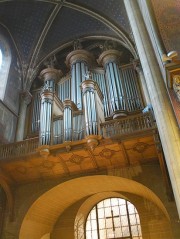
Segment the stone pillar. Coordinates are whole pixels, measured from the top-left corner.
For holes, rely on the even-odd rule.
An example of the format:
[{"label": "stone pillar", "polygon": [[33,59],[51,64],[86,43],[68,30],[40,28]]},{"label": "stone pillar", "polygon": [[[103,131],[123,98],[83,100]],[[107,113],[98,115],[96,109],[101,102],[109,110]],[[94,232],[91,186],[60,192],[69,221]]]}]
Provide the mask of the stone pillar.
[{"label": "stone pillar", "polygon": [[144,24],[142,16],[138,5],[137,0],[124,0],[125,5],[135,40],[140,59],[148,89],[156,120],[162,144],[170,177],[178,211],[180,216],[180,134],[176,119],[171,105],[164,81],[161,74],[148,34]]},{"label": "stone pillar", "polygon": [[21,102],[20,104],[19,115],[17,128],[16,135],[16,141],[22,141],[24,138],[24,134],[26,118],[26,113],[28,104],[30,103],[32,98],[31,94],[27,91],[25,91],[21,94],[20,98]]},{"label": "stone pillar", "polygon": [[89,67],[91,64],[92,60],[92,56],[88,51],[80,49],[76,50],[75,50],[69,53],[66,58],[66,64],[71,67],[71,99],[76,105],[79,110],[82,110],[82,96],[80,86],[83,81],[86,80],[89,69]]},{"label": "stone pillar", "polygon": [[147,86],[144,75],[142,67],[139,62],[138,63],[137,61],[133,63],[136,71],[137,71],[139,78],[139,80],[141,92],[143,96],[144,102],[146,106],[151,104],[149,93],[147,87]]},{"label": "stone pillar", "polygon": [[143,16],[144,21],[148,32],[151,39],[152,44],[156,55],[157,60],[158,60],[161,71],[161,72],[163,75],[163,77],[166,77],[164,68],[162,60],[163,55],[165,55],[166,51],[162,40],[161,37],[156,21],[155,16],[153,12],[153,8],[151,0],[148,0],[144,1],[138,1],[141,12]]},{"label": "stone pillar", "polygon": [[40,124],[40,145],[49,145],[51,144],[52,134],[52,121],[53,105],[55,88],[55,84],[57,80],[58,80],[61,72],[53,68],[45,68],[40,74],[40,78],[43,79],[44,83],[44,86],[40,95],[41,95],[41,105]]},{"label": "stone pillar", "polygon": [[117,118],[121,116],[126,116],[127,114],[126,110],[126,106],[124,94],[122,79],[120,76],[119,67],[118,69],[119,58],[121,55],[120,51],[110,49],[112,50],[106,50],[99,56],[98,63],[104,66],[106,77],[108,90],[109,92],[111,110],[113,115],[113,118]]}]

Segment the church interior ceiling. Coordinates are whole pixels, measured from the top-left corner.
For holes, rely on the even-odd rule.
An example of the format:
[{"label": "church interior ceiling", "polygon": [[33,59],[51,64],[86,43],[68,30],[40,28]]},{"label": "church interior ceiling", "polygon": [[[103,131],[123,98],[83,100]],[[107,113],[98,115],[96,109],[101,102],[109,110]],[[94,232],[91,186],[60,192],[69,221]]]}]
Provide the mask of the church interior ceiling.
[{"label": "church interior ceiling", "polygon": [[[56,0],[14,1],[8,1],[4,0],[0,2],[0,25],[8,31],[16,47],[24,71],[26,71],[24,76],[30,78],[30,77],[27,73],[29,69],[33,69],[45,58],[58,50],[62,46],[79,38],[85,38],[97,36],[102,37],[116,38],[121,40],[125,44],[128,42],[129,47],[133,48],[133,39],[131,30],[123,1],[109,0]],[[157,1],[151,0],[152,5],[158,25],[160,33],[167,51],[174,50],[174,45],[177,51],[179,48],[177,34],[179,31],[178,25],[179,21],[179,4],[177,0],[171,1]]]},{"label": "church interior ceiling", "polygon": [[158,26],[161,37],[163,40],[164,45],[168,53],[169,52],[175,50],[180,54],[180,43],[179,45],[180,39],[180,12],[180,1],[176,0],[168,1],[170,0],[162,0],[164,1],[156,0],[151,0],[152,4],[156,21],[157,21]]},{"label": "church interior ceiling", "polygon": [[0,1],[0,23],[9,32],[16,47],[21,60],[22,65],[26,66],[28,65],[32,67],[34,66],[44,58],[59,47],[68,42],[75,40],[75,39],[90,36],[106,36],[119,38],[122,31],[122,36],[128,39],[131,32],[126,13],[124,9],[123,1],[103,1],[103,5],[101,0],[93,1],[58,1]]}]

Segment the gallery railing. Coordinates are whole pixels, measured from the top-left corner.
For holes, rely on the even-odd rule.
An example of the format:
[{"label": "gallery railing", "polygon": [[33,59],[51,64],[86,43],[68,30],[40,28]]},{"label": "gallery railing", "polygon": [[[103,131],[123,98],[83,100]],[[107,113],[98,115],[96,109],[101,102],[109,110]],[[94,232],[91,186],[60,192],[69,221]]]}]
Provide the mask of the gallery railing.
[{"label": "gallery railing", "polygon": [[[117,119],[108,121],[100,125],[101,131],[102,136],[105,138],[117,137],[127,135],[132,135],[141,132],[149,130],[153,130],[156,126],[154,119],[150,111],[146,113],[141,113],[134,116],[129,116],[122,119]],[[36,149],[38,148],[39,144],[39,138],[38,137],[34,138],[27,139],[23,141],[18,142],[9,144],[0,145],[0,159],[15,157],[17,157],[37,152]],[[73,141],[77,141],[79,139],[73,137]],[[79,138],[80,141],[83,138]],[[83,118],[82,116],[82,120],[84,120]]]},{"label": "gallery railing", "polygon": [[133,134],[135,133],[144,131],[155,128],[156,126],[153,116],[151,112],[146,112],[148,113],[141,113],[137,115],[133,116],[129,116],[121,119],[111,120],[101,124],[102,135],[104,138],[108,138],[116,136],[127,135]]},{"label": "gallery railing", "polygon": [[21,155],[21,156],[29,154],[35,152],[38,147],[39,143],[39,137],[35,137],[37,138],[26,139],[26,140],[13,143],[8,144],[0,145],[0,158],[4,158],[17,157]]}]

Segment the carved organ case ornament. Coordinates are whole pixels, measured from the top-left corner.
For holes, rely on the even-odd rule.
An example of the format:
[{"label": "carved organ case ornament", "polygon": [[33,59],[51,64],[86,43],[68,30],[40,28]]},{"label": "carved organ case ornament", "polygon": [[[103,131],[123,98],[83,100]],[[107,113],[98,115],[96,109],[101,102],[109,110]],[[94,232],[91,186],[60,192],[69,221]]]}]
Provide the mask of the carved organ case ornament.
[{"label": "carved organ case ornament", "polygon": [[98,144],[98,140],[101,136],[102,132],[102,124],[106,121],[124,117],[135,112],[140,112],[143,108],[140,91],[138,85],[138,81],[133,64],[128,64],[124,66],[119,66],[122,53],[115,49],[105,47],[103,52],[99,56],[98,62],[101,67],[96,65],[93,55],[86,50],[82,49],[78,41],[74,45],[74,50],[67,55],[66,60],[66,66],[69,67],[69,72],[66,76],[62,77],[62,72],[53,68],[53,64],[56,58],[53,58],[47,68],[42,71],[40,76],[44,83],[42,89],[33,93],[34,98],[32,107],[32,133],[39,130],[40,141],[40,145],[60,144],[78,140],[86,139],[91,148]]},{"label": "carved organ case ornament", "polygon": [[173,89],[179,102],[180,102],[180,75],[174,75],[173,78]]}]

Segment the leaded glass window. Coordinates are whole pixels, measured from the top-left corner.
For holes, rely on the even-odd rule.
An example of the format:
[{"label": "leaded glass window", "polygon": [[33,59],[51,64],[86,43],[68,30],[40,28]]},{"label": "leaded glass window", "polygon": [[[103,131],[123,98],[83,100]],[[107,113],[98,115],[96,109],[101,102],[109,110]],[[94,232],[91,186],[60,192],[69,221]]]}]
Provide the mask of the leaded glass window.
[{"label": "leaded glass window", "polygon": [[142,239],[141,229],[139,216],[137,211],[133,204],[128,201],[124,199],[118,198],[109,198],[100,202],[96,205],[93,208],[90,212],[87,219],[86,226],[86,239],[114,239],[112,238],[121,239]]}]

